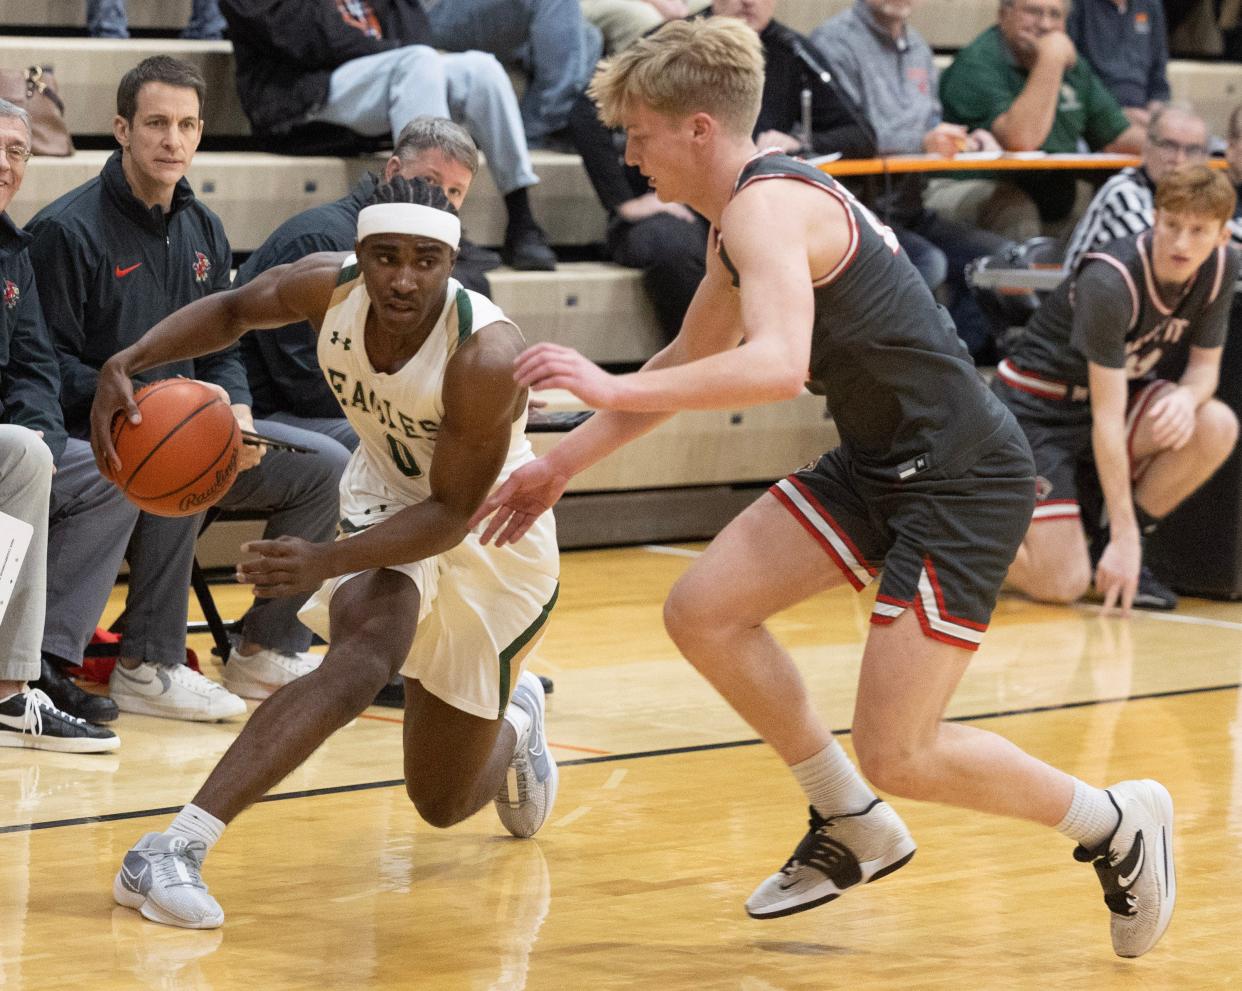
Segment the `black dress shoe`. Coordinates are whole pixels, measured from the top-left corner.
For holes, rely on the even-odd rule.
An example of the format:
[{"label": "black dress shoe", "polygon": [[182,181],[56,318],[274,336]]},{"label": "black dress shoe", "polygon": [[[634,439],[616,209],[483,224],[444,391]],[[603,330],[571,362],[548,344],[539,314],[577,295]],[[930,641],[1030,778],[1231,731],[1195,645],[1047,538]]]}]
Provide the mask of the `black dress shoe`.
[{"label": "black dress shoe", "polygon": [[398,676],[381,688],[372,704],[378,706],[403,709],[405,705],[404,678]]},{"label": "black dress shoe", "polygon": [[530,226],[508,231],[501,255],[506,264],[516,270],[527,271],[552,271],[556,269],[556,257],[548,243],[545,233],[537,226]]},{"label": "black dress shoe", "polygon": [[115,720],[119,713],[116,703],[106,696],[93,694],[80,688],[52,661],[44,657],[41,664],[41,676],[31,685],[46,693],[59,710],[92,723],[103,723]]}]

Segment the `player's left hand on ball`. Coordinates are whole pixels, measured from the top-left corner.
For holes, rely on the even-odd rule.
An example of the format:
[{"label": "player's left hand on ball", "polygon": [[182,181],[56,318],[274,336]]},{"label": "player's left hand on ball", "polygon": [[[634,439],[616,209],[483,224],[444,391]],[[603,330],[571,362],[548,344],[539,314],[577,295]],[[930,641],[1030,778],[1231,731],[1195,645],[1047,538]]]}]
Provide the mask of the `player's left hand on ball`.
[{"label": "player's left hand on ball", "polygon": [[515,379],[520,384],[536,390],[565,389],[590,406],[600,409],[610,408],[617,395],[616,377],[606,372],[574,349],[551,343],[544,342],[529,348],[519,356],[515,363]]},{"label": "player's left hand on ball", "polygon": [[254,594],[259,597],[281,597],[314,590],[331,575],[327,566],[325,546],[291,536],[283,536],[277,539],[253,541],[243,545],[241,549],[243,553],[259,555],[256,559],[239,562],[235,575],[239,582],[252,585]]}]

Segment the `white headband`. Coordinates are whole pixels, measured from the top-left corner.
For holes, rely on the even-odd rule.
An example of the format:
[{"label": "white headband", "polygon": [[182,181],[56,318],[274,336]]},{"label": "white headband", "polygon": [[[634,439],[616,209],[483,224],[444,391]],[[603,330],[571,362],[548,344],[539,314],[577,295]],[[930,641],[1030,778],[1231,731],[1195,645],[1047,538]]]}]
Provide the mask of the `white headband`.
[{"label": "white headband", "polygon": [[422,236],[440,241],[457,250],[460,241],[461,225],[458,217],[441,209],[410,203],[383,203],[366,207],[359,213],[357,237],[360,242],[370,235],[382,233]]}]

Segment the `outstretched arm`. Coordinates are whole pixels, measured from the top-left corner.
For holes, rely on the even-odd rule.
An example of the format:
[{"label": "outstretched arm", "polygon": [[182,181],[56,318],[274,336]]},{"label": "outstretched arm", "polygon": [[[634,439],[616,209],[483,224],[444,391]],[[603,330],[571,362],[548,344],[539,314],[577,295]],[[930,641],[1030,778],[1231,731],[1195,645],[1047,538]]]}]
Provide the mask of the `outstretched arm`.
[{"label": "outstretched arm", "polygon": [[234,343],[247,329],[276,328],[300,319],[319,325],[330,301],[342,258],[338,253],[310,256],[292,265],[276,267],[239,289],[212,294],[180,309],[155,325],[132,345],[114,354],[101,368],[91,412],[91,440],[99,469],[106,474],[122,468],[111,441],[110,425],[116,412],[123,410],[133,424],[142,420],[134,401],[130,378],[138,372],[174,361],[214,353]]},{"label": "outstretched arm", "polygon": [[[677,409],[735,409],[794,396],[803,388],[808,372],[814,302],[809,270],[830,271],[845,253],[848,236],[845,213],[825,215],[812,207],[823,207],[822,195],[812,190],[809,204],[798,201],[805,191],[791,183],[764,183],[735,199],[726,212],[726,244],[741,277],[741,291],[732,288],[730,277],[716,253],[709,247],[706,272],[678,338],[638,373],[610,376],[571,349],[545,344],[533,347],[518,360],[518,380],[535,388],[567,388],[591,405],[605,410],[578,427],[543,457],[519,470],[474,514],[473,525],[494,513],[481,539],[501,544],[518,540],[538,515],[552,506],[572,477],[635,437],[651,430]],[[809,247],[811,225],[817,228],[815,251]]]}]

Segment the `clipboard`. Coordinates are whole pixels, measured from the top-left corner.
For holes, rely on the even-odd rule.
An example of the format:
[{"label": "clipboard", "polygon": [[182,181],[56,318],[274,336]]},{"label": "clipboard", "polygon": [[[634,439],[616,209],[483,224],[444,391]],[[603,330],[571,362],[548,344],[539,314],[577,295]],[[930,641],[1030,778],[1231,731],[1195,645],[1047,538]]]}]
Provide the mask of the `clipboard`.
[{"label": "clipboard", "polygon": [[0,621],[3,620],[9,602],[12,597],[25,556],[33,535],[33,526],[0,511]]}]

